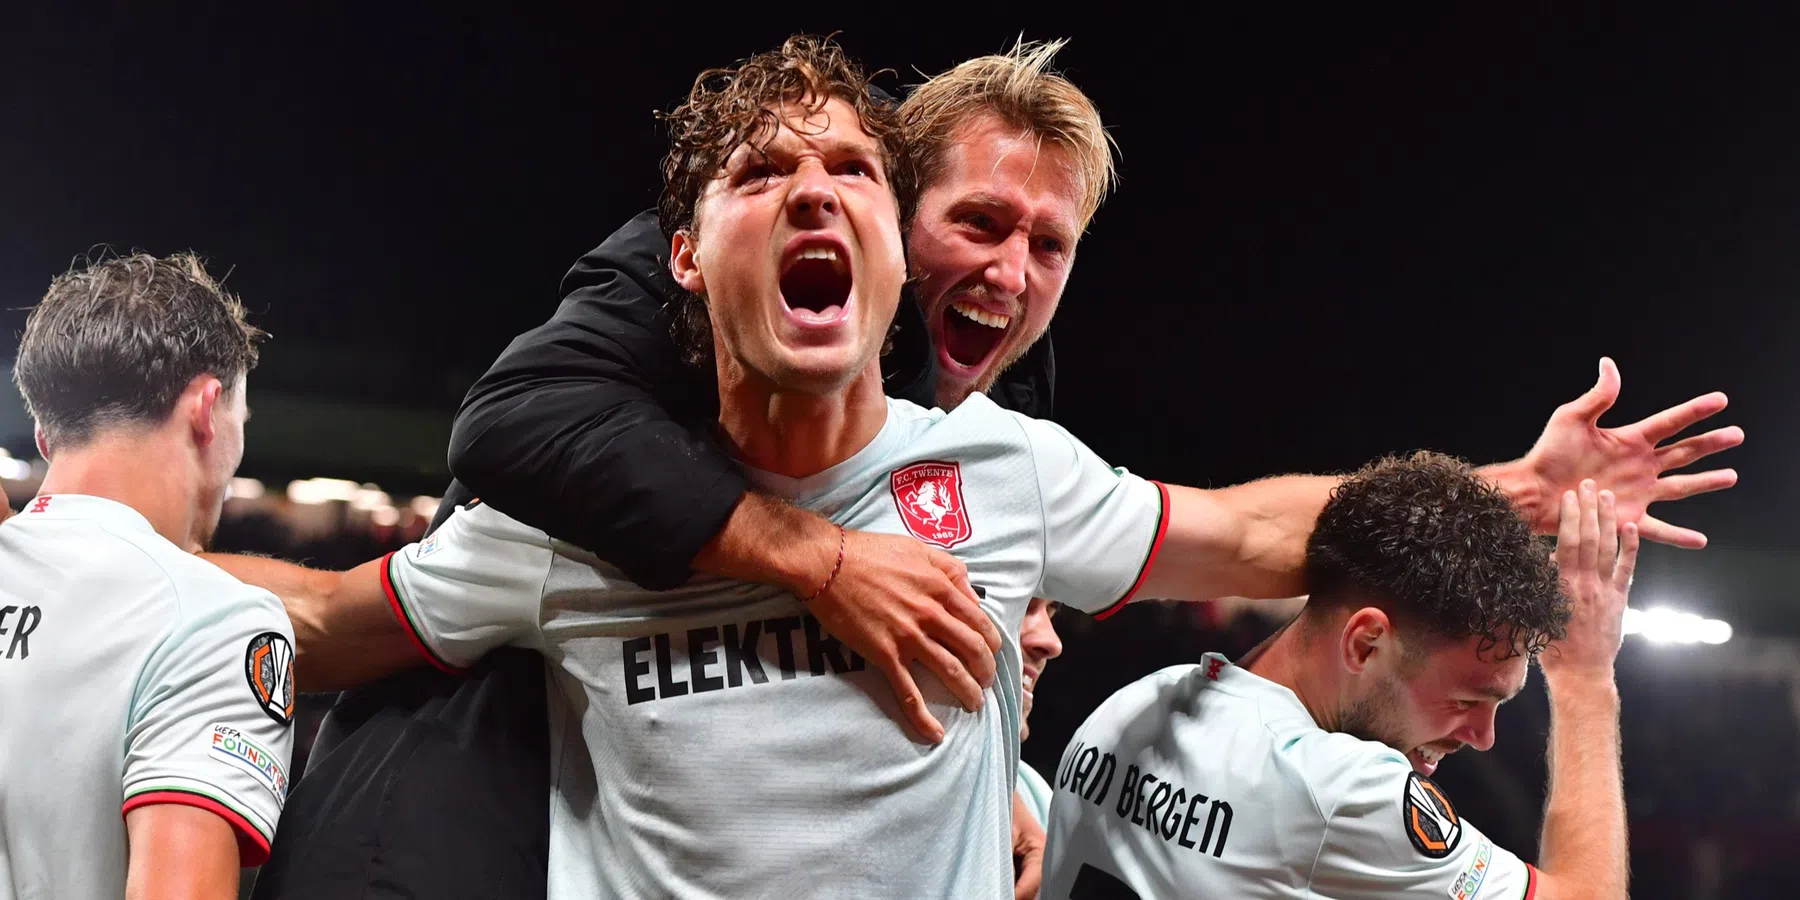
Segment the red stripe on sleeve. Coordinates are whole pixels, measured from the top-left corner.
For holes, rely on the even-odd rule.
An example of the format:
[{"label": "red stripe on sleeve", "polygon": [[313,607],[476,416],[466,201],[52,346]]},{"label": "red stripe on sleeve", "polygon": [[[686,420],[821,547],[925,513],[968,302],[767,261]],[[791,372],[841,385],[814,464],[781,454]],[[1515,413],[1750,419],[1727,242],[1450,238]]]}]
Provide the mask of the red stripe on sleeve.
[{"label": "red stripe on sleeve", "polygon": [[1153,543],[1139,572],[1136,579],[1123,597],[1105,610],[1095,615],[1094,619],[1101,620],[1110,617],[1129,603],[1143,585],[1164,541],[1169,526],[1170,514],[1170,502],[1167,487],[1159,481],[1150,481],[1159,491],[1160,508],[1158,525]]},{"label": "red stripe on sleeve", "polygon": [[1522,900],[1534,900],[1538,877],[1538,872],[1532,864],[1526,863],[1527,873],[1527,885]]},{"label": "red stripe on sleeve", "polygon": [[382,557],[378,568],[381,586],[395,618],[414,647],[436,668],[450,674],[463,675],[463,670],[455,667],[438,658],[423,641],[403,607],[391,579],[389,570],[394,552],[391,552]]},{"label": "red stripe on sleeve", "polygon": [[236,833],[241,867],[261,866],[267,861],[270,853],[270,842],[247,819],[214,799],[195,793],[169,790],[142,793],[127,799],[123,805],[122,816],[137,808],[160,804],[179,804],[206,810],[224,819]]}]

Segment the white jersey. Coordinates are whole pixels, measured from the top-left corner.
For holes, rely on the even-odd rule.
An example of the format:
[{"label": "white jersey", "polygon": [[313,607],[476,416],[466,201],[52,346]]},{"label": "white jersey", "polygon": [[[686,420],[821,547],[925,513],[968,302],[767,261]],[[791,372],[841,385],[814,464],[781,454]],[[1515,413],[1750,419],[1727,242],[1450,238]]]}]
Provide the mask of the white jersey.
[{"label": "white jersey", "polygon": [[1519,900],[1533,895],[1536,871],[1462,819],[1439,787],[1414,772],[1402,753],[1382,744],[1319,728],[1293,691],[1236,666],[1217,654],[1207,654],[1202,664],[1167,668],[1125,687],[1102,704],[1075,734],[1055,775],[1042,896],[1048,900],[1091,898],[1416,898],[1420,900]]},{"label": "white jersey", "polygon": [[1021,760],[1018,764],[1015,794],[1020,798],[1040,827],[1048,827],[1048,815],[1052,792],[1048,782],[1033,768]]},{"label": "white jersey", "polygon": [[266,858],[288,785],[292,704],[292,627],[279,601],[161,538],[141,514],[124,505],[94,496],[40,495],[0,528],[0,900],[116,900],[124,895],[129,855],[123,814],[141,806],[174,802],[204,809],[223,817],[237,833],[243,865],[260,865]]},{"label": "white jersey", "polygon": [[845,462],[802,480],[751,472],[758,486],[855,529],[910,535],[958,555],[1004,638],[995,682],[979,712],[965,712],[935,678],[915,666],[915,676],[947,738],[935,747],[911,739],[886,679],[824,631],[793,594],[762,585],[702,578],[671,592],[646,591],[589,554],[480,504],[458,511],[433,536],[390,557],[385,571],[390,597],[426,652],[442,667],[465,667],[493,648],[508,643],[543,651],[562,703],[552,702],[553,779],[550,898],[1009,897],[1012,874],[1009,822],[1019,742],[1021,661],[1016,636],[1034,594],[1099,614],[1126,600],[1139,582],[1161,534],[1165,494],[1158,485],[1108,467],[1061,428],[1009,413],[976,396],[950,415],[892,400],[879,436]]}]

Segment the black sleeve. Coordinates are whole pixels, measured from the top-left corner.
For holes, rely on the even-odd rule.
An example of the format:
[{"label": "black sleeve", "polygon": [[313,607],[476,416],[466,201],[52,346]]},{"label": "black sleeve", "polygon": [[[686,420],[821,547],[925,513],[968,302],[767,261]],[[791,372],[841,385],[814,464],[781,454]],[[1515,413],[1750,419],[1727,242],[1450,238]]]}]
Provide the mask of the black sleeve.
[{"label": "black sleeve", "polygon": [[558,538],[591,550],[648,588],[669,588],[689,578],[692,559],[723,526],[748,485],[741,473],[705,435],[718,410],[714,375],[683,364],[672,341],[666,305],[677,289],[662,263],[668,249],[652,212],[637,216],[578,262],[563,282],[564,301],[551,321],[516,338],[467,395],[453,427],[448,463],[454,476],[483,501]]}]

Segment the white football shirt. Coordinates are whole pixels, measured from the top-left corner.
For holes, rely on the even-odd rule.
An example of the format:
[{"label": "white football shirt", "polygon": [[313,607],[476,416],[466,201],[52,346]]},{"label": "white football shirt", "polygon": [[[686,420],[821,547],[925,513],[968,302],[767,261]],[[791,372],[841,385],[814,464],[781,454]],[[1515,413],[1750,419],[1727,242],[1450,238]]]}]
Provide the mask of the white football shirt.
[{"label": "white football shirt", "polygon": [[1040,827],[1047,827],[1049,810],[1052,793],[1047,781],[1033,768],[1021,760],[1018,764],[1015,794],[1024,801],[1025,805]]},{"label": "white football shirt", "polygon": [[1127,900],[1131,898],[1398,898],[1480,900],[1531,898],[1536,871],[1462,819],[1437,785],[1415,774],[1403,754],[1385,745],[1318,728],[1293,691],[1230,663],[1218,654],[1207,654],[1201,664],[1167,668],[1125,687],[1102,704],[1075,734],[1055,774],[1042,895],[1047,900]]},{"label": "white football shirt", "polygon": [[0,900],[116,900],[124,894],[129,856],[123,813],[147,804],[178,803],[206,809],[225,819],[237,833],[244,866],[265,861],[286,792],[292,741],[292,631],[281,602],[163,539],[139,512],[113,501],[86,495],[39,495],[0,530]]},{"label": "white football shirt", "polygon": [[553,755],[550,900],[578,897],[761,897],[958,898],[1011,896],[1010,812],[1018,750],[1021,664],[1016,636],[1034,594],[1099,614],[1126,600],[1139,583],[1162,533],[1164,493],[1157,485],[1108,466],[1066,432],[973,397],[951,415],[890,400],[885,425],[870,444],[832,469],[801,480],[751,472],[758,486],[855,529],[911,535],[959,556],[1004,638],[995,682],[980,712],[963,711],[936,678],[915,667],[916,678],[947,737],[936,747],[911,740],[886,679],[827,634],[791,593],[760,585],[703,578],[665,593],[644,590],[589,554],[480,504],[457,511],[435,535],[390,557],[384,578],[398,613],[436,664],[456,669],[505,643],[539,649],[551,663]]}]

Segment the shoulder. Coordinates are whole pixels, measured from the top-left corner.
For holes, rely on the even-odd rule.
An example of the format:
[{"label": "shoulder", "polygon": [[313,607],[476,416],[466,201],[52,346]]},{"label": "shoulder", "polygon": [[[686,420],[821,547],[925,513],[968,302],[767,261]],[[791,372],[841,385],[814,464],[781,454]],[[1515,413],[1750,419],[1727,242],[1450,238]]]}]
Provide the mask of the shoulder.
[{"label": "shoulder", "polygon": [[200,557],[177,551],[164,563],[179,600],[181,619],[195,629],[229,621],[232,628],[240,630],[254,625],[268,631],[275,631],[291,639],[292,629],[283,604],[275,595],[266,590],[245,583]]},{"label": "shoulder", "polygon": [[1185,705],[1205,684],[1201,666],[1196,664],[1182,664],[1164,668],[1143,677],[1121,688],[1100,704],[1088,720],[1090,726],[1123,727],[1148,714],[1153,714],[1158,721],[1166,721],[1166,711],[1177,706]]},{"label": "shoulder", "polygon": [[1391,805],[1401,797],[1412,768],[1400,752],[1378,742],[1363,740],[1344,733],[1324,731],[1308,722],[1303,728],[1286,721],[1269,725],[1276,742],[1276,753],[1307,786],[1322,815],[1328,818],[1346,815],[1359,815],[1370,806]]}]

